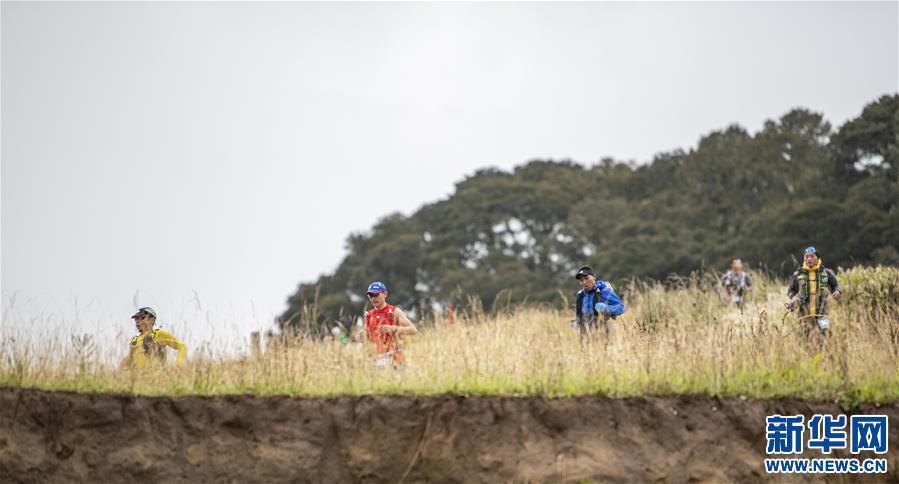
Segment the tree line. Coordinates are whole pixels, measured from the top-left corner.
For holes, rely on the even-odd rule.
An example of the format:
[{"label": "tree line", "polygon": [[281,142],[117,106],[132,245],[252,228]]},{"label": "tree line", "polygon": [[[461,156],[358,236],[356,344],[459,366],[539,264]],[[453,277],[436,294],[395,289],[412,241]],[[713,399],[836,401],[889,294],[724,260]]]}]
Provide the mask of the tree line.
[{"label": "tree line", "polygon": [[368,232],[351,234],[346,241],[347,254],[334,273],[299,284],[280,320],[282,328],[318,332],[335,321],[350,322],[364,311],[364,288],[373,280],[382,280],[390,286],[390,301],[419,315],[434,308],[478,300],[488,311],[497,300],[514,303],[559,303],[559,288],[567,294],[573,290],[572,273],[584,263],[596,268],[599,277],[617,283],[636,278],[660,280],[706,268],[722,269],[733,256],[780,276],[795,270],[802,247],[816,245],[827,265],[834,268],[865,264],[899,265],[899,94],[883,96],[865,106],[860,114],[835,130],[819,113],[796,108],[775,120],[768,120],[755,135],[735,124],[702,137],[695,149],[664,152],[645,165],[607,159],[588,166],[571,161],[535,160],[508,171],[484,168],[458,182],[451,197],[425,205],[409,216],[396,213],[382,218]]}]

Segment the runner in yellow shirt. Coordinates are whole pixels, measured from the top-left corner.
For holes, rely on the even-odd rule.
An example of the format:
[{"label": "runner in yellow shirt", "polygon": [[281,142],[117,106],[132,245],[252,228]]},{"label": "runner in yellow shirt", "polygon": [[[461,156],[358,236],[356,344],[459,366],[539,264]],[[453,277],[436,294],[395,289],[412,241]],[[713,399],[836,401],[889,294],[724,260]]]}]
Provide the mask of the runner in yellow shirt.
[{"label": "runner in yellow shirt", "polygon": [[186,346],[170,333],[160,329],[153,329],[156,322],[156,312],[148,306],[140,309],[133,316],[139,335],[131,339],[129,354],[123,363],[127,366],[140,369],[154,365],[161,366],[165,364],[166,358],[166,346],[178,350],[176,364],[180,366],[186,355]]}]

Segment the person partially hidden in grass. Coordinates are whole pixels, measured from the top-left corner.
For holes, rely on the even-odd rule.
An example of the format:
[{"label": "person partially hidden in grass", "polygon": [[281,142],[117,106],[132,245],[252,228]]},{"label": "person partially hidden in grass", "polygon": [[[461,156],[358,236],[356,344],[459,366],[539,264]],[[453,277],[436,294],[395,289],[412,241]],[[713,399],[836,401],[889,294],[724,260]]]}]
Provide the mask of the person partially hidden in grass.
[{"label": "person partially hidden in grass", "polygon": [[752,290],[753,285],[751,277],[744,271],[741,259],[735,258],[731,260],[730,268],[722,277],[718,288],[719,296],[724,302],[741,306],[747,293]]},{"label": "person partially hidden in grass", "polygon": [[610,335],[613,330],[611,320],[624,313],[626,309],[625,305],[615,293],[607,281],[597,280],[593,269],[588,266],[583,266],[576,272],[575,276],[582,288],[576,295],[576,323],[581,335],[581,340],[597,331],[598,323],[601,318],[606,336]]},{"label": "person partially hidden in grass", "polygon": [[809,247],[804,250],[803,265],[793,273],[789,281],[788,292],[789,301],[786,305],[787,309],[792,310],[798,308],[800,321],[807,337],[817,329],[825,337],[828,333],[830,322],[828,316],[828,297],[832,296],[835,300],[839,300],[842,294],[837,277],[833,271],[823,266],[817,250],[813,247]]},{"label": "person partially hidden in grass", "polygon": [[160,329],[154,329],[157,317],[155,311],[148,307],[142,307],[132,316],[139,334],[131,339],[130,343],[129,354],[122,363],[129,368],[142,369],[154,366],[162,367],[166,360],[166,347],[177,350],[176,364],[180,365],[185,358],[187,350],[185,345],[170,333]]},{"label": "person partially hidden in grass", "polygon": [[374,308],[365,312],[364,319],[365,327],[362,333],[366,339],[373,343],[375,352],[375,366],[388,366],[399,367],[405,364],[405,359],[401,345],[403,335],[417,335],[417,329],[402,310],[386,302],[388,294],[387,286],[381,282],[372,282],[368,287],[366,294]]}]

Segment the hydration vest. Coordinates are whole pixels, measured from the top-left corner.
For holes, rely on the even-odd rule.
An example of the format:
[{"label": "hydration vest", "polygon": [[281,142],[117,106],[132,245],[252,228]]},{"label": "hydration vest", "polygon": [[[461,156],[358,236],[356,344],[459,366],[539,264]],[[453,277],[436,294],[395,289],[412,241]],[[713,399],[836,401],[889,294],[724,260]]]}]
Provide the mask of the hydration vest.
[{"label": "hydration vest", "polygon": [[[166,358],[165,347],[156,343],[156,335],[159,330],[157,328],[142,336],[139,335],[132,338],[130,343],[132,348],[132,352],[136,350],[140,351],[149,359],[164,362]],[[140,341],[141,347],[136,348]]]},{"label": "hydration vest", "polygon": [[[793,274],[798,283],[798,293],[800,300],[800,314],[826,314],[827,297],[829,294],[829,277],[823,265],[813,272],[811,272],[802,267]],[[810,281],[813,277],[816,283],[815,301],[811,301]],[[808,307],[810,303],[814,303],[814,308],[812,312]]]}]

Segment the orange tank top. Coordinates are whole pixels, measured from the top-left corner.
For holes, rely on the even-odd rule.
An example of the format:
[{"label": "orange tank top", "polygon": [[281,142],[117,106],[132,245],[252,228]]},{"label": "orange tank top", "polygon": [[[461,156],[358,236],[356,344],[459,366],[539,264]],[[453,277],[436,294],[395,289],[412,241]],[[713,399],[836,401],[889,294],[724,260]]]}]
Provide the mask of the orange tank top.
[{"label": "orange tank top", "polygon": [[376,352],[382,353],[398,349],[399,347],[397,334],[391,333],[377,333],[378,328],[383,325],[397,325],[395,318],[395,314],[396,306],[388,305],[381,309],[371,309],[365,313],[365,320],[368,331],[369,338],[376,346]]}]

